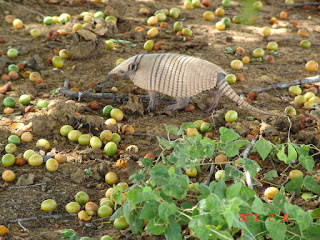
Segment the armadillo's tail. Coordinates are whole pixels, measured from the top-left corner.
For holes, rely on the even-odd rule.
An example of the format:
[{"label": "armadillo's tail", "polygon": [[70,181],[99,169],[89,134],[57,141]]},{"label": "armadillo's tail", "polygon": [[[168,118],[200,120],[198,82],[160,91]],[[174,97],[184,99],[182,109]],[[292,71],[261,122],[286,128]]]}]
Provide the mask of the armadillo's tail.
[{"label": "armadillo's tail", "polygon": [[246,102],[241,98],[239,96],[230,86],[226,80],[224,80],[224,76],[219,75],[217,81],[217,87],[223,94],[236,103],[254,112],[260,113],[265,115],[278,116],[277,114],[273,114],[259,109],[252,106]]}]

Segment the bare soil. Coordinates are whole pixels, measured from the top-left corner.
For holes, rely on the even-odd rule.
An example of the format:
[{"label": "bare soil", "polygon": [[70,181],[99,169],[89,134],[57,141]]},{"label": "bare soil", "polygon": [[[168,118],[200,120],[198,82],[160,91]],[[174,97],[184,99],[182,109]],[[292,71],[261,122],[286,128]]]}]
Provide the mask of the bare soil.
[{"label": "bare soil", "polygon": [[[33,106],[40,100],[45,99],[55,104],[46,109],[25,113],[25,107],[18,103],[13,114],[3,114],[4,106],[0,104],[0,157],[5,154],[4,148],[10,135],[17,133],[12,123],[32,124],[33,141],[29,143],[22,143],[14,155],[20,156],[28,149],[40,150],[35,147],[37,140],[43,137],[50,142],[51,148],[45,155],[65,154],[68,162],[61,164],[57,172],[48,172],[44,165],[40,167],[32,167],[28,165],[9,167],[16,173],[16,180],[9,183],[0,180],[0,225],[5,224],[10,230],[10,234],[3,239],[61,239],[60,229],[70,228],[76,231],[79,236],[89,236],[98,238],[107,233],[117,239],[126,239],[130,234],[130,230],[120,231],[114,229],[112,223],[107,220],[102,221],[97,218],[89,222],[81,222],[75,217],[66,217],[65,205],[74,199],[74,195],[80,190],[88,193],[91,201],[98,203],[108,188],[103,176],[109,171],[116,172],[121,180],[130,183],[128,177],[139,168],[136,159],[148,153],[159,154],[161,150],[154,136],[131,136],[121,135],[122,139],[118,147],[124,151],[128,145],[135,144],[140,148],[137,156],[120,152],[111,158],[106,156],[102,149],[92,149],[70,141],[59,134],[60,127],[67,124],[75,126],[80,122],[79,130],[84,133],[88,133],[90,124],[92,134],[98,136],[101,131],[107,129],[117,132],[118,128],[107,127],[104,122],[107,118],[102,115],[103,106],[112,105],[123,110],[126,118],[120,123],[133,125],[135,132],[167,137],[164,124],[179,126],[183,123],[203,119],[209,120],[210,114],[202,112],[206,100],[205,96],[192,98],[196,108],[190,112],[185,111],[167,112],[162,110],[169,103],[161,102],[154,113],[146,113],[147,101],[143,101],[130,93],[133,87],[132,82],[123,80],[113,81],[100,92],[111,92],[111,87],[117,87],[119,96],[129,96],[129,102],[118,103],[110,99],[96,99],[101,108],[97,110],[90,109],[93,99],[82,99],[73,103],[66,103],[68,97],[58,93],[53,95],[51,91],[63,87],[66,80],[70,80],[69,87],[84,90],[88,84],[98,85],[108,81],[106,74],[115,67],[116,60],[120,58],[124,59],[142,52],[144,43],[148,38],[145,32],[139,33],[134,29],[139,26],[149,29],[146,23],[147,16],[139,14],[139,9],[145,7],[152,11],[165,8],[180,7],[184,25],[194,30],[189,42],[176,35],[172,29],[175,19],[168,17],[169,29],[161,29],[154,42],[162,42],[160,50],[151,52],[171,52],[195,56],[217,64],[228,73],[243,74],[245,80],[237,82],[231,86],[240,95],[244,89],[251,89],[263,86],[317,75],[320,72],[310,73],[305,70],[305,63],[310,60],[320,61],[320,11],[313,7],[309,10],[298,8],[285,8],[279,6],[279,1],[266,0],[253,25],[248,25],[231,23],[231,27],[221,31],[215,30],[215,24],[221,18],[217,17],[212,21],[205,21],[201,15],[207,10],[214,11],[221,1],[212,1],[209,7],[200,6],[191,10],[184,10],[183,1],[158,0],[154,7],[150,7],[150,1],[145,0],[107,1],[103,3],[88,3],[76,1],[0,1],[1,18],[0,23],[0,38],[5,39],[0,48],[4,53],[0,58],[0,75],[7,74],[7,66],[22,61],[36,60],[32,67],[38,67],[44,83],[36,84],[21,76],[12,82],[12,90],[4,94],[0,94],[0,101],[9,96],[14,97],[17,102],[20,95],[30,94]],[[282,141],[286,141],[288,124],[285,118],[278,118],[256,114],[240,107],[226,97],[222,97],[218,109],[222,110],[216,120],[214,138],[219,138],[218,128],[223,125],[233,129],[245,138],[254,129],[260,129],[260,122],[265,122],[276,128]],[[230,61],[241,57],[225,53],[225,47],[238,45],[244,48],[248,57],[257,47],[265,49],[269,41],[278,41],[279,49],[274,63],[256,61],[245,64],[243,69],[239,71],[231,70]],[[107,15],[113,15],[118,18],[117,29],[105,28],[96,32],[85,40],[72,31],[72,26],[76,23],[84,23],[80,18],[80,13],[85,11],[93,12],[102,11]],[[263,110],[278,114],[282,113],[287,106],[292,105],[293,96],[286,89],[258,93],[252,105]],[[293,118],[294,126],[290,135],[291,141],[301,143],[311,143],[319,147],[318,129],[315,121],[311,118],[301,123],[301,117]],[[73,58],[66,60],[62,69],[56,69],[48,60],[57,49],[68,48],[73,54]],[[58,24],[47,26],[42,23],[43,18],[38,13],[48,16],[58,16],[63,12],[71,14],[71,21],[65,25]],[[107,40],[111,38],[127,40],[138,44],[136,48],[126,44],[117,44],[113,50],[105,50],[104,41],[90,46],[92,40],[100,39]],[[287,168],[284,164],[275,159],[271,165],[270,159],[265,161],[257,159],[263,170],[261,175],[275,168],[279,174]],[[307,28],[312,46],[308,49],[303,49],[298,45],[303,38],[296,36],[299,28]],[[278,19],[279,27],[272,30],[272,35],[264,39],[260,31],[263,26],[271,27],[269,20],[272,16]],[[49,198],[54,199],[58,205],[54,212],[45,212],[40,210],[41,201]],[[9,14],[24,21],[24,28],[17,30],[4,21],[4,17]],[[239,117],[236,123],[226,123],[223,119],[223,112],[232,109],[237,110]],[[8,221],[23,218],[47,216],[50,215],[62,215],[57,219],[43,219],[18,223],[8,223]],[[231,19],[242,11],[238,1],[232,1],[233,7],[226,10],[226,16]],[[318,202],[306,202],[298,196],[293,202],[307,209],[313,209],[320,206]],[[50,30],[66,29],[68,35],[46,40]],[[10,46],[19,50],[19,57],[12,59],[7,57],[5,53]],[[127,167],[119,169],[113,165],[120,157],[128,160]],[[41,37],[37,39],[31,38],[29,31],[35,27],[41,29]],[[142,236],[132,236],[131,239],[164,239],[164,237]],[[287,20],[279,20],[280,11],[289,11]],[[196,179],[201,182],[209,172],[205,169]],[[298,114],[306,114],[310,111],[297,107]],[[91,169],[92,177],[86,177],[84,169]],[[251,122],[247,121],[247,116],[253,116],[258,120]],[[315,174],[319,171],[319,159],[316,159]],[[257,192],[262,196],[264,188],[256,187]],[[298,21],[298,28],[292,26],[291,21]],[[0,173],[8,169],[0,164]],[[274,183],[278,184],[284,181],[283,176]],[[36,70],[26,67],[22,72]],[[6,80],[0,80],[0,86],[6,84]],[[269,140],[275,140],[270,133]],[[142,89],[139,94],[147,94]],[[78,49],[81,44],[84,48]]]}]

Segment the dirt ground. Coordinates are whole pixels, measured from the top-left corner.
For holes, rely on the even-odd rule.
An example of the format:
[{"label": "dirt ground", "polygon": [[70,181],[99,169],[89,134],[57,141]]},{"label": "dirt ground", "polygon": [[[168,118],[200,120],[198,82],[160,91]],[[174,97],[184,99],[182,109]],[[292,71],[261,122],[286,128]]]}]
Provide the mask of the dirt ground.
[{"label": "dirt ground", "polygon": [[[243,74],[244,80],[235,82],[231,87],[238,93],[263,86],[318,75],[319,71],[311,73],[307,72],[304,67],[307,61],[312,60],[320,62],[320,11],[313,7],[309,10],[299,8],[289,9],[279,6],[279,1],[267,0],[259,14],[254,25],[248,25],[231,23],[231,27],[221,31],[215,30],[215,24],[221,18],[217,17],[212,21],[205,21],[202,17],[203,12],[209,10],[213,11],[219,6],[221,1],[212,1],[209,7],[202,6],[187,11],[183,5],[183,1],[155,0],[155,7],[150,6],[151,1],[143,0],[109,1],[102,3],[95,3],[83,1],[44,1],[27,0],[23,1],[0,1],[0,37],[5,41],[0,44],[0,48],[4,53],[0,58],[0,75],[7,74],[7,66],[22,61],[32,62],[36,58],[36,63],[32,67],[38,67],[44,83],[36,84],[21,76],[12,82],[12,90],[4,94],[0,94],[0,102],[9,95],[17,100],[21,94],[30,94],[33,106],[40,100],[46,99],[54,104],[48,108],[24,114],[25,107],[18,103],[13,114],[3,114],[4,106],[0,104],[0,157],[5,154],[4,148],[10,135],[15,134],[16,130],[11,123],[32,123],[33,142],[22,143],[15,154],[21,156],[27,149],[35,149],[37,139],[44,138],[50,142],[51,148],[46,154],[51,156],[61,152],[67,156],[67,163],[61,164],[57,172],[48,172],[45,167],[17,166],[10,167],[16,174],[16,180],[8,184],[0,179],[0,223],[9,227],[11,233],[3,239],[60,239],[60,230],[67,228],[75,230],[79,236],[87,236],[98,238],[107,233],[117,239],[126,239],[130,234],[129,230],[118,232],[108,220],[102,221],[97,218],[87,223],[81,222],[75,217],[61,217],[57,219],[43,219],[21,222],[22,226],[17,223],[8,223],[9,220],[52,215],[66,215],[65,205],[74,199],[74,195],[81,190],[88,193],[91,201],[97,202],[104,197],[107,186],[104,180],[105,172],[112,171],[117,173],[121,181],[129,182],[128,177],[139,168],[136,159],[150,152],[157,156],[161,150],[154,136],[123,136],[118,148],[124,150],[129,145],[134,144],[139,147],[138,157],[121,152],[111,158],[106,156],[102,149],[92,149],[70,141],[59,134],[60,127],[66,124],[75,126],[79,123],[91,123],[91,134],[98,135],[102,130],[109,129],[104,123],[106,119],[100,110],[106,105],[112,105],[123,110],[126,118],[120,123],[133,125],[136,133],[143,133],[166,137],[164,124],[179,126],[183,123],[203,119],[209,119],[210,114],[202,112],[205,97],[197,97],[192,99],[196,107],[194,111],[184,111],[168,112],[161,110],[169,103],[161,102],[154,113],[146,113],[147,102],[131,94],[133,86],[132,82],[123,80],[113,81],[99,92],[111,92],[111,87],[117,87],[119,96],[130,96],[130,102],[117,103],[110,99],[95,99],[101,109],[91,110],[92,99],[82,99],[73,103],[65,103],[68,97],[58,93],[51,95],[53,89],[63,88],[65,80],[70,79],[69,88],[85,89],[88,84],[98,85],[108,81],[106,74],[114,68],[116,60],[120,58],[124,59],[142,52],[144,42],[148,39],[146,32],[140,33],[134,30],[138,26],[150,29],[146,23],[147,17],[139,13],[139,9],[146,7],[152,12],[158,9],[177,7],[181,9],[181,15],[184,25],[194,30],[189,42],[176,35],[172,29],[175,19],[167,17],[169,29],[160,29],[159,36],[155,37],[155,42],[162,42],[158,51],[154,50],[148,52],[171,52],[195,56],[217,64],[228,73]],[[113,15],[118,18],[117,29],[104,28],[95,35],[100,40],[121,39],[137,43],[136,48],[126,44],[116,44],[115,49],[107,51],[102,43],[94,46],[93,51],[78,50],[74,47],[91,42],[80,39],[72,30],[74,23],[84,23],[80,18],[80,13],[86,11],[91,12],[102,11],[107,15]],[[239,117],[236,124],[226,124],[223,120],[217,122],[217,126],[224,125],[234,129],[245,137],[254,129],[259,129],[259,123],[263,121],[280,126],[285,123],[281,121],[274,123],[275,118],[254,113],[240,107],[226,97],[222,97],[218,109],[229,110],[237,110]],[[239,71],[232,70],[229,63],[240,56],[225,53],[225,47],[238,45],[244,48],[248,57],[257,47],[265,49],[268,41],[276,41],[280,46],[273,63],[255,61],[245,64],[243,69]],[[251,105],[266,111],[278,114],[282,113],[287,106],[292,105],[293,98],[286,89],[259,93]],[[319,133],[316,124],[309,119],[310,123],[292,131],[291,141],[302,143],[312,143],[319,147],[318,140],[315,136]],[[74,50],[74,57],[65,61],[62,69],[55,69],[48,60],[56,50],[63,48]],[[45,16],[58,16],[63,12],[71,14],[71,21],[65,25],[57,24],[49,26],[43,25],[40,13]],[[302,38],[296,35],[299,28],[307,28],[312,46],[307,50],[298,46]],[[268,161],[260,161],[262,173],[275,169],[280,173],[287,167],[276,159],[273,167]],[[262,27],[271,27],[268,20],[272,17],[277,17],[279,25],[266,40],[260,32]],[[54,212],[48,213],[40,210],[41,201],[50,198],[55,199],[58,205]],[[24,28],[16,30],[3,19],[10,14],[24,21]],[[238,1],[232,1],[232,8],[226,10],[226,16],[230,18],[242,12]],[[60,36],[56,39],[46,39],[50,30],[66,29],[68,35]],[[319,208],[319,203],[297,199],[298,203],[307,209]],[[19,57],[12,59],[7,57],[5,53],[10,46],[19,50]],[[120,157],[129,159],[128,165],[120,170],[113,165]],[[33,39],[28,32],[35,27],[41,29],[41,37]],[[129,239],[165,239],[149,236],[133,236]],[[280,11],[289,11],[287,20],[279,20]],[[84,133],[89,133],[88,125],[82,124],[79,130]],[[91,169],[93,175],[87,179],[84,169]],[[296,112],[304,114],[310,111],[298,107]],[[201,181],[208,174],[204,170],[197,180]],[[316,159],[315,174],[319,171],[319,159]],[[258,121],[250,122],[246,119],[253,115]],[[213,138],[218,138],[218,128],[215,129]],[[8,82],[0,79],[0,87]],[[0,173],[7,169],[0,164]],[[298,20],[297,28],[290,23]],[[287,133],[283,131],[282,139],[286,139]],[[263,189],[256,188],[257,192],[263,193]],[[27,67],[23,71],[35,71]],[[147,94],[142,89],[139,94]]]}]

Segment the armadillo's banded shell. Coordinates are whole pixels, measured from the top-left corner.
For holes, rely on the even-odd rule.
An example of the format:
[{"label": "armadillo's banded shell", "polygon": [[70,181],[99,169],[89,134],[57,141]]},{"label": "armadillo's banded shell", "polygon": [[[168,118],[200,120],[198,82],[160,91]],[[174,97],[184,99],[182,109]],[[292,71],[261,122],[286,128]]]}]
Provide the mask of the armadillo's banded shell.
[{"label": "armadillo's banded shell", "polygon": [[193,96],[206,90],[213,89],[217,83],[217,73],[225,73],[221,68],[214,64],[198,58],[183,55],[168,53],[163,54],[153,54],[139,55],[136,59],[136,61],[140,62],[137,70],[132,79],[135,85],[146,90],[151,90],[163,93],[173,97],[188,97]]}]

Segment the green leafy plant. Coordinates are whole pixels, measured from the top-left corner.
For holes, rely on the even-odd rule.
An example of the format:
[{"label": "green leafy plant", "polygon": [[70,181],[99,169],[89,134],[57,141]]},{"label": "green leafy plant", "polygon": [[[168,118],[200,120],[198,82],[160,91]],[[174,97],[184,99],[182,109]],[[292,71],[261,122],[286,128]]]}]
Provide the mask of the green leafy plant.
[{"label": "green leafy plant", "polygon": [[120,45],[125,45],[126,44],[131,46],[132,47],[136,47],[137,45],[137,44],[126,40],[118,39],[119,40],[113,39],[111,39],[109,40],[115,43],[122,44]]}]

